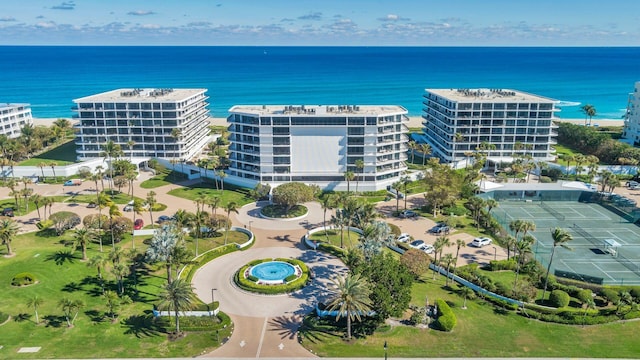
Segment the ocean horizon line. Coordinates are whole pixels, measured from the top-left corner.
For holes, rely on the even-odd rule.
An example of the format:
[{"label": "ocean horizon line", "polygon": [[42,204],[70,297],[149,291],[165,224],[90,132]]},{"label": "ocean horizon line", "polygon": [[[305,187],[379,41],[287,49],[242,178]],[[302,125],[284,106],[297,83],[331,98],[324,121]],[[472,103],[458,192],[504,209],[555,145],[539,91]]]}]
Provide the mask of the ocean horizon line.
[{"label": "ocean horizon line", "polygon": [[453,49],[457,48],[472,49],[554,49],[607,49],[611,48],[618,49],[635,49],[640,48],[640,46],[618,45],[585,46],[583,45],[547,45],[543,46],[529,45],[280,45],[276,44],[258,45],[247,45],[239,44],[235,45],[193,44],[0,44],[0,48],[5,47],[145,47],[149,48],[176,47],[210,48],[214,47],[221,48],[323,48],[405,48],[440,48]]}]

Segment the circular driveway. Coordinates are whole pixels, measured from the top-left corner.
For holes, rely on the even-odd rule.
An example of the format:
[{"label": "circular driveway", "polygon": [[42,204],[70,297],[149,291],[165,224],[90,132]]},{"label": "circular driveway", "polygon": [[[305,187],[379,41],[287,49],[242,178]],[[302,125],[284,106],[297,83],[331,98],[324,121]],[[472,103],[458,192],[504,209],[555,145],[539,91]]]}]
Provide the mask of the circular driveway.
[{"label": "circular driveway", "polygon": [[[341,261],[322,252],[298,248],[276,247],[254,248],[225,255],[206,264],[197,271],[192,280],[197,296],[206,302],[210,302],[212,288],[215,300],[220,302],[220,308],[226,313],[254,317],[273,317],[286,314],[305,315],[311,311],[316,302],[326,299],[326,285],[336,275],[345,273],[347,269]],[[238,269],[250,261],[256,259],[277,257],[295,258],[305,262],[312,270],[314,278],[308,285],[295,293],[282,295],[263,295],[250,293],[237,288],[233,281],[234,275]]]}]

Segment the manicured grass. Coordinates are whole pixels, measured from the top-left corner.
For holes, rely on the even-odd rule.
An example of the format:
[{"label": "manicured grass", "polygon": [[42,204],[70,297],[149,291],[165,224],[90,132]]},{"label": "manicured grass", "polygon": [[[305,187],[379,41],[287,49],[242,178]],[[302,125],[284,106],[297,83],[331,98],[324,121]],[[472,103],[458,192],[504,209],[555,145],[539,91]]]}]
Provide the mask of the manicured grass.
[{"label": "manicured grass", "polygon": [[[201,254],[211,249],[221,246],[225,245],[225,231],[223,230],[218,232],[215,237],[206,238],[202,238],[197,240],[198,250],[198,254]],[[229,231],[227,242],[229,244],[234,243],[241,244],[247,242],[249,239],[248,235],[238,231]],[[196,253],[195,249],[196,245],[196,239],[190,236],[185,239],[186,240],[187,248],[194,254]]]},{"label": "manicured grass", "polygon": [[235,202],[239,207],[255,201],[249,196],[249,189],[236,187],[225,184],[225,188],[224,191],[215,189],[213,184],[208,182],[204,182],[192,186],[179,188],[169,191],[168,194],[179,197],[185,198],[190,200],[194,200],[203,195],[210,197],[218,196],[221,199],[219,207],[221,208],[230,202]]},{"label": "manicured grass", "polygon": [[62,166],[71,164],[76,163],[76,147],[74,141],[70,141],[60,145],[33,158],[22,161],[17,165],[24,166],[37,166],[43,162],[49,164],[52,162],[56,162],[57,166]]},{"label": "manicured grass", "polygon": [[303,216],[308,213],[308,209],[302,205],[296,205],[287,210],[284,206],[278,205],[268,205],[261,209],[261,214],[267,217],[272,218],[294,218],[298,217]]},{"label": "manicured grass", "polygon": [[[343,234],[344,238],[343,240],[345,248],[352,248],[358,244],[360,235],[356,232],[344,230]],[[330,229],[326,231],[329,239],[328,243],[335,246],[340,247],[341,243],[340,229]],[[318,243],[327,242],[325,231],[320,231],[310,235],[310,239],[313,241],[317,241]]]},{"label": "manicured grass", "polygon": [[167,185],[173,184],[177,182],[183,181],[187,179],[184,174],[166,169],[167,170],[158,173],[150,179],[143,181],[140,185],[141,188],[147,189],[151,189]]},{"label": "manicured grass", "polygon": [[467,309],[462,311],[463,298],[457,295],[454,291],[443,288],[444,278],[439,276],[433,282],[429,273],[423,280],[414,284],[412,291],[412,304],[423,307],[427,296],[431,305],[435,299],[443,299],[449,303],[457,318],[457,325],[452,332],[447,333],[431,329],[420,329],[408,326],[396,326],[387,331],[381,331],[365,338],[357,339],[350,344],[341,339],[343,333],[328,333],[317,331],[303,331],[303,346],[321,357],[384,357],[383,344],[387,342],[389,358],[400,357],[584,357],[635,358],[640,351],[640,344],[636,340],[635,335],[640,329],[640,322],[629,322],[583,327],[554,324],[533,320],[496,308],[480,299],[467,301]]},{"label": "manicured grass", "polygon": [[[7,208],[14,208],[14,216],[21,216],[29,213],[33,213],[37,216],[37,210],[34,202],[29,200],[29,204],[28,208],[29,212],[27,213],[26,208],[24,205],[24,198],[20,197],[18,200],[19,207],[15,206],[15,198],[8,198],[0,201],[0,210]],[[62,202],[67,197],[57,196],[47,197],[48,198],[53,198],[55,202]],[[41,203],[39,206],[41,216],[44,211]]]},{"label": "manicured grass", "polygon": [[[81,261],[79,250],[73,253],[71,248],[62,244],[72,238],[69,232],[61,237],[39,237],[34,233],[17,236],[13,242],[16,255],[11,258],[0,257],[0,291],[3,295],[0,304],[0,312],[11,314],[13,320],[1,326],[3,347],[0,351],[0,358],[51,358],[174,357],[197,356],[216,347],[214,332],[190,332],[186,338],[170,342],[153,321],[149,311],[158,300],[157,295],[166,281],[163,265],[147,266],[137,270],[137,292],[134,283],[134,277],[130,276],[125,280],[128,294],[136,302],[120,307],[118,320],[114,323],[104,315],[107,311],[106,303],[101,294],[96,269]],[[64,297],[74,300],[80,300],[85,304],[80,311],[73,327],[67,327],[59,302]],[[20,272],[30,272],[38,278],[39,284],[18,288],[10,286],[11,277]],[[37,296],[45,301],[39,308],[40,320],[47,319],[48,324],[36,325],[33,308],[26,305],[28,299]],[[103,274],[106,279],[107,288],[116,289],[114,278],[108,268]],[[17,349],[28,346],[41,346],[38,353],[18,354]],[[98,244],[90,244],[88,254],[90,258],[98,253]],[[118,244],[127,250],[131,247],[130,239]],[[136,241],[137,252],[144,252],[142,241]],[[220,331],[220,339],[229,335],[229,328]],[[105,258],[111,247],[105,243]]]}]

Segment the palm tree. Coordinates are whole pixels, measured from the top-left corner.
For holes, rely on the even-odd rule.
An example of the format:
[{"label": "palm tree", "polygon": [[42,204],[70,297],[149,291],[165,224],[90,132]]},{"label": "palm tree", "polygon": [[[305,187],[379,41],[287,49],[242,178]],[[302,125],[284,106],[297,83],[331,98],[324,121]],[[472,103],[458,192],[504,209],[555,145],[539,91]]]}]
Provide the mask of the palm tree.
[{"label": "palm tree", "polygon": [[452,263],[456,260],[453,256],[452,254],[448,253],[449,254],[445,254],[441,261],[444,262],[446,268],[447,274],[445,284],[447,287],[449,283],[449,281],[451,277],[449,273],[450,268]]},{"label": "palm tree", "polygon": [[193,288],[191,284],[181,279],[176,279],[166,285],[159,296],[161,300],[159,304],[160,308],[165,308],[169,311],[174,310],[176,327],[176,334],[180,334],[179,319],[179,312],[191,309],[196,301],[196,297],[193,292]]},{"label": "palm tree", "polygon": [[62,309],[64,313],[65,318],[67,322],[68,327],[72,327],[80,309],[85,305],[81,300],[71,300],[68,298],[62,298],[59,303],[59,305]]},{"label": "palm tree", "polygon": [[42,196],[36,193],[36,194],[31,195],[30,199],[34,204],[36,208],[38,215],[39,220],[41,217],[40,210],[39,212],[39,207],[42,202],[43,198]]},{"label": "palm tree", "polygon": [[356,178],[356,193],[358,193],[358,186],[361,175],[365,165],[363,160],[359,159],[355,161],[355,166],[358,171],[358,174]]},{"label": "palm tree", "polygon": [[235,202],[231,201],[224,206],[224,208],[227,214],[227,221],[225,221],[225,245],[227,245],[228,235],[230,228],[231,221],[230,220],[230,213],[234,211],[237,215],[239,213],[237,204]]},{"label": "palm tree", "polygon": [[460,291],[464,298],[462,309],[466,309],[467,307],[466,308],[467,299],[471,298],[474,294],[474,291],[470,288],[464,285]]},{"label": "palm tree", "polygon": [[104,285],[102,274],[102,270],[106,263],[106,260],[102,255],[98,254],[91,258],[87,264],[88,266],[96,268],[103,294],[105,290]]},{"label": "palm tree", "polygon": [[585,310],[583,314],[583,327],[585,324],[586,316],[589,309],[595,309],[595,302],[592,298],[588,298],[583,305],[583,306]]},{"label": "palm tree", "polygon": [[560,246],[567,249],[571,249],[565,244],[573,239],[572,235],[567,231],[563,229],[555,227],[557,228],[551,230],[551,233],[553,241],[553,246],[549,263],[547,268],[547,272],[545,277],[545,281],[543,289],[542,301],[544,301],[546,293],[550,271],[555,251],[557,246]]},{"label": "palm tree", "polygon": [[525,259],[527,253],[531,251],[531,247],[535,241],[534,237],[530,235],[523,235],[522,239],[516,243],[516,248],[518,252],[518,256],[516,259],[516,271],[513,290],[516,291],[518,278],[521,268],[524,264]]},{"label": "palm tree", "polygon": [[456,252],[454,266],[453,271],[454,276],[455,274],[459,257],[459,254],[460,248],[465,247],[466,247],[466,245],[465,241],[461,239],[457,239],[456,242]]},{"label": "palm tree", "polygon": [[46,180],[45,179],[44,171],[43,169],[49,165],[45,162],[41,162],[36,165],[40,168],[42,176],[42,181]]},{"label": "palm tree", "polygon": [[113,228],[113,219],[116,217],[122,216],[122,214],[120,211],[119,207],[115,204],[111,204],[109,208],[109,221],[110,219],[109,226],[111,234],[112,246],[113,247],[115,247],[115,240]]},{"label": "palm tree", "polygon": [[415,152],[417,148],[417,144],[415,141],[411,140],[407,143],[408,148],[411,153],[411,163],[414,163]]},{"label": "palm tree", "polygon": [[438,255],[441,254],[444,248],[445,247],[450,245],[450,241],[448,237],[444,236],[439,236],[434,243],[434,260],[433,262],[434,266],[434,270],[433,279],[435,280],[436,273],[439,271],[435,268],[439,267],[438,262]]},{"label": "palm tree", "polygon": [[221,200],[222,199],[218,196],[211,196],[213,197],[208,198],[207,202],[206,202],[209,206],[214,216],[215,216],[217,212],[217,208],[219,207]]},{"label": "palm tree", "polygon": [[36,323],[37,324],[39,324],[39,321],[38,308],[43,304],[44,300],[36,295],[27,300],[27,304],[25,304],[29,307],[33,307],[35,313]]},{"label": "palm tree", "polygon": [[347,171],[344,173],[344,177],[347,182],[347,193],[351,192],[350,191],[350,182],[355,178],[355,174],[351,171]]},{"label": "palm tree", "polygon": [[581,111],[585,114],[585,127],[587,124],[587,117],[589,118],[589,122],[588,124],[590,127],[591,123],[592,116],[596,116],[596,108],[591,104],[585,104],[585,105],[581,107]]},{"label": "palm tree", "polygon": [[153,217],[153,208],[154,206],[157,202],[156,198],[156,194],[154,191],[150,191],[147,193],[146,200],[149,207],[148,209],[150,216],[151,225],[155,228]]},{"label": "palm tree", "polygon": [[81,247],[82,255],[82,260],[85,261],[87,260],[87,244],[95,238],[95,233],[89,228],[84,227],[79,229],[74,230],[73,238],[74,240],[74,247],[77,248],[78,246]]},{"label": "palm tree", "polygon": [[361,320],[361,315],[367,313],[371,310],[372,302],[369,296],[371,292],[369,285],[365,279],[360,277],[360,274],[349,274],[345,277],[339,277],[332,280],[331,287],[332,295],[328,305],[330,311],[337,310],[336,322],[342,317],[346,317],[347,323],[347,339],[351,340],[351,323],[353,319]]},{"label": "palm tree", "polygon": [[108,310],[109,308],[109,315],[111,316],[112,320],[115,320],[116,316],[115,310],[118,306],[119,298],[118,294],[110,290],[104,292],[103,297],[105,298],[107,305]]},{"label": "palm tree", "polygon": [[53,176],[54,182],[56,178],[55,167],[58,165],[57,162],[53,161],[49,163],[49,167],[50,166],[52,170]]},{"label": "palm tree", "polygon": [[432,152],[431,146],[428,144],[424,143],[419,145],[420,151],[422,154],[422,166],[426,165],[425,164],[426,159]]},{"label": "palm tree", "polygon": [[220,180],[221,195],[225,194],[224,193],[224,178],[228,175],[223,171],[225,170],[219,170],[217,173],[218,176]]},{"label": "palm tree", "polygon": [[327,210],[331,210],[335,206],[334,203],[334,199],[332,195],[327,195],[321,200],[321,204],[323,212],[323,225],[325,232],[327,242],[329,242],[328,231],[327,233],[326,224],[326,216]]},{"label": "palm tree", "polygon": [[11,248],[11,243],[15,236],[18,234],[19,228],[18,224],[13,220],[9,219],[2,219],[0,222],[0,241],[2,241],[2,245],[5,245],[7,249],[8,256],[14,255]]}]

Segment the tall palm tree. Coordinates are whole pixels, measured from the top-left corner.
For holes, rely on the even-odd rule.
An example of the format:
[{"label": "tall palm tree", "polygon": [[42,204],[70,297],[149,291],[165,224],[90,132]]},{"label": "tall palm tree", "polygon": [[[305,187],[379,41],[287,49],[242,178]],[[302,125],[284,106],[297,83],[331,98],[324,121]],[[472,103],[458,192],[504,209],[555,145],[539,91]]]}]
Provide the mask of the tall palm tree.
[{"label": "tall palm tree", "polygon": [[[596,108],[591,104],[586,104],[581,107],[581,111],[585,114],[585,121],[584,125],[591,125],[591,120],[593,116],[596,116],[597,112],[596,113]],[[587,118],[589,119],[589,123],[587,123]]]},{"label": "tall palm tree", "polygon": [[111,204],[109,208],[109,225],[111,236],[112,243],[112,247],[115,247],[115,240],[113,228],[113,219],[116,217],[122,216],[122,214],[119,208],[116,204]]},{"label": "tall palm tree", "polygon": [[36,295],[28,299],[26,305],[30,307],[33,307],[35,313],[36,323],[37,324],[39,324],[39,321],[38,308],[43,304],[44,300]]},{"label": "tall palm tree", "polygon": [[327,195],[322,199],[321,204],[323,212],[323,225],[325,232],[326,237],[326,241],[329,242],[328,231],[327,233],[326,224],[326,216],[327,210],[331,210],[335,206],[334,201],[334,197],[331,195]]},{"label": "tall palm tree", "polygon": [[53,161],[49,163],[49,167],[50,166],[52,170],[53,176],[54,182],[56,178],[55,167],[58,165],[57,162]]},{"label": "tall palm tree", "polygon": [[448,253],[442,257],[442,261],[445,265],[447,273],[445,284],[447,287],[451,278],[450,274],[450,270],[451,264],[453,264],[455,260],[456,260],[452,254]]},{"label": "tall palm tree", "polygon": [[422,164],[424,167],[426,159],[432,152],[431,146],[428,144],[424,143],[419,145],[420,150],[422,153]]},{"label": "tall palm tree", "polygon": [[456,252],[454,266],[453,270],[453,274],[455,275],[457,266],[457,263],[459,258],[459,254],[460,248],[465,247],[466,247],[466,245],[465,241],[461,239],[457,239],[456,242]]},{"label": "tall palm tree", "polygon": [[585,304],[584,302],[583,306],[585,310],[583,314],[583,326],[584,326],[588,310],[597,308],[596,307],[595,302],[593,299],[589,298],[590,299],[586,299]]},{"label": "tall palm tree", "polygon": [[30,200],[31,201],[33,202],[36,208],[38,215],[38,217],[40,220],[41,216],[39,208],[42,202],[43,198],[40,194],[34,193],[36,194],[31,195]]},{"label": "tall palm tree", "polygon": [[220,180],[221,195],[224,195],[224,178],[228,175],[223,171],[225,170],[219,170],[217,173],[218,176]]},{"label": "tall palm tree", "polygon": [[347,171],[344,173],[344,177],[347,182],[347,193],[350,193],[350,182],[354,180],[355,176],[355,174],[351,171]]},{"label": "tall palm tree", "polygon": [[161,308],[165,308],[169,311],[174,311],[176,327],[176,334],[180,334],[179,316],[179,312],[192,309],[196,301],[196,297],[193,292],[193,288],[191,284],[181,279],[177,279],[165,285],[163,290],[159,296],[161,300],[159,304]]},{"label": "tall palm tree", "polygon": [[157,194],[153,191],[149,191],[146,197],[146,201],[149,207],[148,210],[150,215],[150,219],[152,227],[155,228],[155,226],[153,218],[153,208],[156,203],[157,203],[156,196]]},{"label": "tall palm tree", "polygon": [[87,260],[87,244],[95,238],[95,234],[92,229],[84,227],[75,230],[73,235],[74,243],[74,248],[80,247],[82,252],[82,260],[85,261]]},{"label": "tall palm tree", "polygon": [[17,234],[18,234],[19,228],[18,224],[13,220],[9,219],[2,219],[0,222],[0,241],[3,243],[1,244],[6,246],[8,255],[10,256],[13,255],[12,249],[11,247],[11,243]]},{"label": "tall palm tree", "polygon": [[[433,263],[435,268],[439,267],[438,260],[438,255],[441,254],[444,248],[445,247],[450,245],[450,241],[448,237],[444,236],[439,236],[434,243],[434,259]],[[434,269],[433,279],[435,280],[435,276],[438,271],[437,269]]]},{"label": "tall palm tree", "polygon": [[107,162],[109,166],[109,179],[110,189],[114,188],[113,187],[113,173],[114,169],[113,162],[113,158],[116,158],[122,155],[122,151],[120,145],[115,143],[111,140],[110,140],[102,146],[102,150],[101,154]]},{"label": "tall palm tree", "polygon": [[221,200],[222,199],[218,196],[213,196],[208,198],[206,204],[209,205],[210,208],[213,215],[215,216],[217,212],[217,208],[219,207]]},{"label": "tall palm tree", "polygon": [[49,165],[45,162],[41,162],[36,165],[40,168],[42,176],[42,181],[46,180],[45,179],[44,171],[43,169]]},{"label": "tall palm tree", "polygon": [[547,269],[543,291],[542,300],[544,301],[546,293],[547,286],[553,259],[555,253],[556,247],[560,246],[567,249],[571,249],[565,244],[573,239],[572,235],[567,231],[563,229],[555,227],[557,228],[551,230],[551,233],[553,241],[553,246],[549,263]]},{"label": "tall palm tree", "polygon": [[355,319],[361,321],[361,315],[367,313],[371,310],[372,302],[369,296],[371,292],[368,282],[358,274],[349,274],[345,277],[338,277],[333,279],[331,285],[331,297],[328,304],[329,311],[338,311],[336,318],[336,322],[342,317],[346,317],[347,323],[347,339],[351,340],[351,322]]},{"label": "tall palm tree", "polygon": [[526,254],[531,251],[531,247],[535,241],[534,237],[530,235],[523,235],[522,239],[516,243],[516,248],[518,252],[518,256],[516,259],[516,271],[513,290],[515,291],[517,287],[518,276],[526,258]]},{"label": "tall palm tree", "polygon": [[230,228],[231,221],[230,220],[230,214],[231,212],[235,212],[236,214],[240,213],[238,211],[238,206],[235,202],[231,201],[224,206],[224,208],[227,214],[227,221],[225,221],[225,245],[227,245],[228,235]]}]

